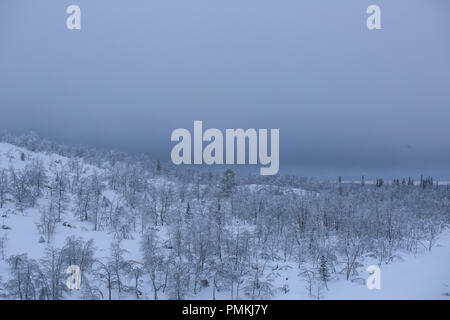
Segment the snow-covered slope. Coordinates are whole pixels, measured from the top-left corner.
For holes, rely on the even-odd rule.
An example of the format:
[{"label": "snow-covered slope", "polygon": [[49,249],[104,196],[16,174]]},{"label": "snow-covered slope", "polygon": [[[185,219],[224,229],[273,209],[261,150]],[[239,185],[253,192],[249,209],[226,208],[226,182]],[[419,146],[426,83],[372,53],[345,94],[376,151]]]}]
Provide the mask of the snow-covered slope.
[{"label": "snow-covered slope", "polygon": [[423,252],[419,255],[415,256],[402,254],[402,262],[397,262],[387,265],[383,265],[381,271],[381,290],[369,290],[364,286],[345,281],[339,281],[331,284],[329,293],[324,296],[329,299],[439,299],[450,300],[450,231],[448,228],[440,237],[436,247],[430,252]]},{"label": "snow-covered slope", "polygon": [[[417,300],[427,299],[440,300],[450,300],[450,229],[447,229],[439,238],[437,245],[431,252],[423,252],[416,256],[401,253],[401,259],[395,262],[381,265],[381,290],[368,290],[365,281],[369,274],[360,274],[360,281],[346,281],[344,277],[332,280],[327,284],[328,288],[323,288],[320,292],[320,299],[341,300],[385,300],[402,300],[406,299]],[[300,272],[295,264],[278,264],[277,275],[274,279],[274,286],[278,288],[288,287],[288,293],[278,290],[273,299],[292,300],[303,300],[314,299],[308,293],[308,284],[304,277],[299,276]],[[212,299],[212,290],[206,290],[191,299]],[[230,293],[215,294],[218,299],[230,299]],[[369,259],[360,270],[364,270],[373,263]],[[317,296],[315,292],[312,293]]]},{"label": "snow-covered slope", "polygon": [[310,191],[298,188],[284,187],[270,185],[258,184],[249,184],[242,187],[246,188],[252,192],[259,193],[263,192],[266,193],[276,194],[281,195],[285,195],[290,194],[302,197],[305,196],[313,196],[317,195],[317,193]]},{"label": "snow-covered slope", "polygon": [[[7,169],[11,168],[18,169],[22,169],[33,162],[35,160],[40,160],[45,168],[49,168],[53,164],[62,164],[68,166],[70,159],[53,153],[33,152],[23,148],[13,145],[6,143],[0,142],[0,169]],[[95,170],[101,173],[101,169],[88,164],[83,164],[84,173],[82,174],[87,175],[93,172]]]},{"label": "snow-covered slope", "polygon": [[[347,281],[343,277],[330,279],[328,288],[322,289],[318,295],[322,299],[450,299],[450,232],[447,228],[439,237],[436,245],[431,252],[419,252],[417,256],[405,253],[400,253],[403,260],[381,265],[381,290],[368,290],[363,282],[368,274],[360,274],[360,281]],[[5,260],[8,256],[25,253],[31,258],[38,260],[42,257],[48,244],[39,240],[41,236],[36,225],[39,223],[41,209],[48,205],[48,199],[40,196],[35,207],[25,209],[22,213],[10,202],[0,209],[0,227],[0,236],[7,239],[0,255],[0,277],[4,282],[9,276],[9,268]],[[93,223],[86,221],[81,221],[79,217],[74,216],[75,197],[71,194],[65,216],[58,224],[50,245],[60,249],[68,236],[80,237],[86,240],[93,239],[96,247],[95,257],[100,259],[108,256],[111,243],[115,241],[114,233],[107,229],[98,231],[93,231]],[[267,276],[274,288],[272,299],[312,299],[307,288],[308,284],[296,262],[281,262],[271,261],[264,267],[268,269]],[[5,143],[0,143],[0,170],[20,170],[38,160],[47,168],[54,166],[70,166],[71,159],[54,154],[37,153]],[[269,193],[274,195],[317,196],[318,194],[301,189],[252,184],[240,187],[256,193]],[[134,231],[130,238],[122,240],[121,245],[124,250],[124,258],[138,261],[142,259],[140,248],[141,232]],[[210,286],[201,290],[196,294],[189,293],[185,298],[190,299],[210,299],[214,296]],[[148,182],[155,186],[169,185],[177,189],[177,182],[164,177],[152,177]],[[95,172],[101,175],[104,169],[83,163],[82,176],[87,176]],[[167,241],[168,226],[158,226],[155,230],[160,243]],[[230,232],[252,230],[252,226],[241,224],[235,220],[236,224],[225,227]],[[153,299],[151,283],[146,278],[142,286],[144,290],[142,298]],[[103,196],[113,202],[118,196],[115,191],[107,188],[103,192]],[[214,292],[216,299],[230,299],[230,290]],[[367,266],[377,262],[367,259],[359,269],[364,271]],[[159,299],[169,298],[167,294],[159,293]],[[122,298],[133,298],[133,294]],[[78,297],[76,292],[70,298]]]}]

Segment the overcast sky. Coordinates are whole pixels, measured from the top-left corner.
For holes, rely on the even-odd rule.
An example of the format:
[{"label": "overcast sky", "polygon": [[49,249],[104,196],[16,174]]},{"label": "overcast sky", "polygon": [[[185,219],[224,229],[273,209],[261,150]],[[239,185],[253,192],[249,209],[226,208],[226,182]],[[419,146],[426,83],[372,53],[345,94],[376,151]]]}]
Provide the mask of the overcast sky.
[{"label": "overcast sky", "polygon": [[[399,172],[409,174],[435,174],[450,180],[450,1],[446,0],[320,0],[170,0],[35,0],[0,0],[0,127],[14,133],[34,131],[43,136],[61,142],[120,149],[129,152],[144,152],[169,162],[171,149],[170,134],[174,129],[183,127],[192,130],[194,120],[203,120],[206,128],[280,128],[280,172],[294,172],[307,175],[344,174],[352,175]],[[82,12],[82,31],[69,31],[66,27],[66,7],[72,4],[80,5]],[[381,6],[382,30],[369,31],[366,27],[366,8],[370,3]]]}]

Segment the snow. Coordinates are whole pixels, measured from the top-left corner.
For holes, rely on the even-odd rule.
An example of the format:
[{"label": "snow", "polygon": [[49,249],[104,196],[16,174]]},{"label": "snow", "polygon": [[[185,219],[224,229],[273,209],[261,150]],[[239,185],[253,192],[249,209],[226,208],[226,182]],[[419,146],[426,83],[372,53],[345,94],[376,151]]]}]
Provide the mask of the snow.
[{"label": "snow", "polygon": [[[381,265],[381,290],[369,290],[365,284],[365,279],[370,275],[363,273],[371,263],[367,263],[361,269],[361,283],[348,281],[343,278],[331,280],[328,284],[328,290],[324,289],[321,293],[321,299],[338,300],[417,300],[421,299],[450,300],[450,232],[448,228],[441,236],[436,247],[430,252],[423,252],[416,256],[403,254],[401,261]],[[284,285],[288,285],[290,291],[286,294],[279,292],[271,299],[296,300],[305,300],[312,299],[308,293],[306,280],[298,276],[300,271],[295,264],[284,264],[284,270],[276,270],[280,274],[273,283],[275,288],[280,288]],[[203,290],[200,294],[190,299],[211,299],[213,290]],[[230,299],[230,292],[216,292],[216,299]]]},{"label": "snow", "polygon": [[[364,281],[346,281],[342,275],[339,279],[332,279],[328,284],[328,289],[324,289],[321,293],[321,298],[328,299],[441,299],[450,300],[450,231],[448,227],[440,236],[437,244],[430,252],[421,252],[416,256],[404,253],[400,253],[402,259],[381,266],[381,290],[368,290]],[[47,243],[39,243],[39,235],[36,225],[39,219],[39,207],[43,206],[46,200],[40,199],[36,208],[27,209],[22,213],[13,208],[11,203],[0,210],[0,215],[7,215],[0,220],[0,224],[10,226],[10,230],[0,230],[0,236],[7,234],[8,238],[5,251],[6,257],[15,254],[27,253],[30,258],[39,259],[43,256]],[[275,293],[272,299],[311,299],[308,293],[306,280],[298,274],[302,272],[294,262],[276,263],[266,266],[267,270],[272,270]],[[62,220],[71,224],[72,228],[66,227],[59,223],[52,244],[56,247],[61,247],[67,237],[73,235],[88,240],[92,238],[97,249],[96,254],[98,258],[107,256],[110,246],[114,239],[114,235],[105,231],[93,231],[90,223],[81,221],[69,213]],[[67,163],[69,159],[53,154],[36,153],[5,143],[0,143],[0,169],[7,169],[11,167],[18,169],[23,168],[34,159],[41,159],[46,167],[56,161]],[[299,196],[304,196],[317,194],[301,189],[263,185],[251,184],[244,187],[253,192],[257,192],[270,190],[284,194],[289,193]],[[140,260],[140,237],[139,233],[133,233],[133,239],[123,240],[122,245],[128,252],[126,259]],[[187,299],[212,299],[212,288],[208,287],[203,289],[195,296],[191,294]],[[8,278],[9,271],[5,261],[0,258],[0,277],[4,280]],[[364,271],[374,261],[366,260],[360,270],[360,278],[364,280],[368,275]],[[231,293],[229,291],[216,292],[216,299],[230,299]],[[167,238],[167,228],[158,226],[158,233],[161,241]],[[174,183],[164,178],[152,179],[154,185],[163,185],[167,183]],[[146,282],[146,298],[152,299],[151,284]],[[108,189],[103,193],[112,201],[116,195],[114,191]],[[101,169],[85,164],[86,174],[94,170],[101,172]],[[286,294],[277,288],[288,286],[289,290]],[[20,160],[22,152],[25,156],[25,161]],[[239,227],[251,230],[251,226],[244,226]],[[165,298],[164,294],[159,293],[160,298]]]},{"label": "snow", "polygon": [[342,281],[331,284],[330,291],[325,297],[329,299],[441,299],[450,300],[450,231],[447,229],[441,236],[436,247],[433,248],[431,252],[423,252],[419,255],[415,257],[412,255],[402,255],[403,261],[381,266],[381,290],[369,290],[364,286],[353,283]]},{"label": "snow", "polygon": [[287,194],[291,194],[296,195],[302,197],[309,195],[317,195],[317,193],[310,191],[298,188],[283,187],[270,185],[256,184],[249,184],[244,187],[246,188],[252,192],[258,193],[263,191],[266,192],[270,191],[274,193],[279,193],[284,195]]}]

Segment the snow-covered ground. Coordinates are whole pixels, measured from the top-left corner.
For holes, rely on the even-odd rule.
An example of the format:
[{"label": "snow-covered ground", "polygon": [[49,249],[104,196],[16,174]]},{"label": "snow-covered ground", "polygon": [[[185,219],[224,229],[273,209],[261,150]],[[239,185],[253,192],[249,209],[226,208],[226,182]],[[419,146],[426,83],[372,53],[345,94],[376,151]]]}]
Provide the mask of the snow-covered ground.
[{"label": "snow-covered ground", "polygon": [[[331,280],[328,284],[328,289],[323,288],[320,293],[320,299],[345,300],[349,299],[358,300],[388,299],[389,300],[416,299],[450,300],[450,231],[448,228],[440,237],[438,243],[431,252],[423,252],[417,256],[402,254],[399,261],[381,265],[381,290],[368,290],[364,280],[370,275],[361,273],[359,281],[348,281],[343,277]],[[287,300],[295,299],[305,300],[312,299],[308,292],[308,284],[305,279],[299,276],[299,270],[295,264],[279,264],[280,268],[276,271],[279,275],[274,281],[274,287],[280,288],[287,284],[289,291],[285,293],[279,290],[273,298]],[[190,299],[211,299],[213,290],[203,290],[199,295]],[[220,292],[215,294],[217,299],[230,299],[230,292]],[[361,270],[364,270],[371,264],[367,263]]]},{"label": "snow-covered ground", "polygon": [[[364,281],[369,275],[364,272],[368,265],[376,263],[368,260],[360,270],[359,281],[347,281],[344,276],[331,279],[319,295],[322,299],[450,299],[450,229],[447,228],[439,237],[438,241],[431,252],[423,251],[414,256],[406,253],[400,253],[401,259],[381,266],[381,290],[368,290]],[[0,229],[0,236],[7,235],[7,240],[4,252],[5,257],[15,254],[27,253],[29,257],[37,260],[42,257],[47,244],[39,241],[41,236],[36,226],[40,217],[39,207],[44,205],[46,200],[41,198],[35,208],[29,208],[20,212],[10,203],[0,210],[0,226],[8,226],[8,230]],[[105,258],[114,239],[113,234],[106,231],[93,231],[92,224],[74,217],[69,207],[68,213],[58,225],[51,244],[56,247],[62,247],[66,238],[72,235],[83,238],[85,240],[94,239],[97,258]],[[281,263],[277,262],[266,266],[268,272],[273,274],[272,283],[274,290],[273,299],[311,299],[306,279],[301,276],[297,264],[293,262]],[[21,169],[34,159],[42,159],[46,168],[53,162],[69,162],[67,158],[52,154],[35,153],[9,144],[0,143],[0,169],[16,168]],[[135,232],[132,239],[122,240],[123,248],[127,250],[126,259],[141,260],[140,234]],[[252,184],[244,186],[254,192],[270,189],[283,194],[292,193],[298,196],[312,195],[306,190]],[[186,299],[211,299],[213,295],[211,286],[202,290],[196,295],[189,294]],[[0,277],[4,280],[8,279],[9,273],[8,267],[0,252]],[[231,299],[230,290],[215,292],[216,299]],[[150,283],[145,283],[146,291],[144,298],[152,299],[151,287]],[[153,184],[174,183],[162,178],[152,179]],[[84,175],[95,170],[101,173],[101,169],[86,165]],[[116,194],[111,190],[105,190],[103,194],[112,200]],[[159,238],[164,239],[166,231],[165,227],[158,227]],[[63,226],[62,222],[68,223],[71,227]],[[234,288],[233,297],[237,295],[236,288]],[[161,299],[166,298],[163,293],[159,295]]]},{"label": "snow-covered ground", "polygon": [[310,191],[298,188],[284,187],[270,185],[256,184],[249,184],[244,186],[244,188],[246,188],[252,192],[258,193],[261,192],[270,192],[274,194],[278,194],[282,195],[291,194],[302,197],[307,195],[312,196],[317,194],[317,193]]},{"label": "snow-covered ground", "polygon": [[368,290],[365,285],[360,285],[346,281],[338,281],[330,284],[329,288],[330,290],[324,297],[328,299],[441,299],[450,300],[450,230],[447,229],[440,237],[436,246],[429,252],[423,252],[417,256],[407,255],[402,255],[403,261],[381,266],[381,290]]},{"label": "snow-covered ground", "polygon": [[[323,299],[443,299],[450,300],[450,230],[446,230],[440,237],[437,244],[431,252],[422,252],[416,256],[405,254],[401,255],[403,261],[398,261],[387,264],[381,266],[381,290],[369,290],[364,283],[347,281],[343,278],[331,280],[328,284],[328,290],[324,289],[321,293]],[[2,222],[13,228],[8,231],[1,230],[0,233],[8,233],[8,244],[5,254],[8,255],[22,253],[27,253],[31,258],[40,259],[45,251],[45,245],[38,242],[40,236],[35,225],[39,213],[35,210],[29,210],[25,215],[8,215],[8,219],[2,218]],[[284,285],[288,285],[289,289],[288,293],[277,292],[272,299],[311,299],[308,293],[306,280],[298,275],[300,271],[294,263],[281,264],[273,284],[275,288],[280,288]],[[68,222],[75,228],[58,227],[53,244],[56,248],[62,246],[66,237],[72,235],[88,239],[93,239],[97,248],[97,255],[108,255],[109,246],[113,239],[112,235],[102,232],[89,231],[83,224],[76,219],[69,219]],[[123,247],[128,251],[127,258],[132,259],[140,259],[139,246],[140,238],[137,234],[135,239],[122,241]],[[190,296],[189,299],[212,299],[212,292],[211,288],[206,288],[196,296]],[[9,273],[6,263],[0,259],[0,274],[5,279]],[[230,299],[231,295],[229,291],[224,292],[216,292],[216,299]],[[369,275],[361,274],[362,279]]]}]

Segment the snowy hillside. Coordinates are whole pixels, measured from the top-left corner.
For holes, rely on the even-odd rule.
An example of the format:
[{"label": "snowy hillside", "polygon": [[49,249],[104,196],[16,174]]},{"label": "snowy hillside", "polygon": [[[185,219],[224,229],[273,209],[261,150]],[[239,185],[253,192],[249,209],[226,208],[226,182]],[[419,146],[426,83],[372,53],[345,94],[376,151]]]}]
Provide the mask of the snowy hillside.
[{"label": "snowy hillside", "polygon": [[298,188],[286,187],[275,186],[262,184],[249,184],[244,186],[241,188],[246,188],[251,191],[255,193],[270,193],[276,195],[288,195],[288,194],[300,196],[300,197],[307,196],[314,196],[318,194],[315,192],[302,189]]},{"label": "snowy hillside", "polygon": [[[338,186],[334,183],[325,184],[319,192],[291,186],[259,184],[236,185],[234,174],[230,170],[222,176],[204,176],[195,172],[181,173],[157,166],[153,169],[139,162],[121,161],[104,158],[95,165],[81,157],[58,155],[37,147],[35,152],[4,142],[0,144],[0,294],[3,299],[345,299],[450,299],[450,271],[449,190],[441,187],[393,186]],[[381,265],[381,290],[367,290],[365,283],[368,265]],[[79,266],[82,272],[81,290],[68,290],[66,268],[71,265]]]}]

